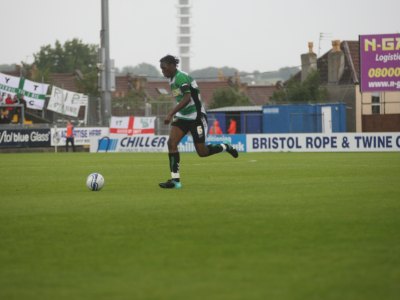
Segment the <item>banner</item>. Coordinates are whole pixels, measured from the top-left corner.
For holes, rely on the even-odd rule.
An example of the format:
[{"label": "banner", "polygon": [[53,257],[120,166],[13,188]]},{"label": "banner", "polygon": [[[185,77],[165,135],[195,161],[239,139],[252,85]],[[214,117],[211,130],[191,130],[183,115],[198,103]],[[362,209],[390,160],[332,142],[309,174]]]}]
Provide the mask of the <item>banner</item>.
[{"label": "banner", "polygon": [[372,92],[395,91],[400,91],[400,34],[383,34],[379,35],[362,35],[359,37],[360,49],[360,88],[361,92]]},{"label": "banner", "polygon": [[88,101],[88,97],[86,95],[74,92],[69,91],[53,86],[51,96],[48,104],[47,109],[58,113],[74,117],[77,117],[79,112],[80,106],[87,106]]},{"label": "banner", "polygon": [[22,94],[27,104],[28,109],[29,108],[38,110],[42,110],[44,106],[46,94],[47,94],[48,84],[39,83],[35,82],[22,78],[12,76],[0,73],[0,91],[6,95],[10,93],[13,97],[16,94]]},{"label": "banner", "polygon": [[[208,135],[206,139],[206,144],[218,144],[225,143],[230,144],[239,152],[246,152],[246,134],[234,134],[232,135]],[[181,152],[196,152],[194,145],[193,139],[191,135],[185,135],[181,141],[178,146],[178,150]]]},{"label": "banner", "polygon": [[5,148],[28,147],[50,147],[50,129],[7,129],[5,130],[0,130],[0,148]]},{"label": "banner", "polygon": [[[93,139],[91,141],[90,148],[90,152],[168,152],[168,145],[167,147],[168,136],[144,135],[131,136],[127,135],[112,135],[109,137],[105,136],[99,140]],[[237,134],[239,135],[211,135],[207,137],[206,144],[214,144],[229,143],[240,152],[246,152],[246,135]],[[178,146],[179,152],[196,152],[194,145],[192,135],[186,135],[181,141]]]},{"label": "banner", "polygon": [[43,109],[45,103],[45,99],[49,85],[47,84],[39,83],[35,82],[25,79],[21,79],[20,84],[20,93],[22,93],[27,104],[27,107],[32,109],[41,110]]},{"label": "banner", "polygon": [[130,135],[113,135],[110,137],[106,136],[100,139],[91,139],[90,144],[90,152],[168,152],[168,148],[167,144],[168,136],[144,135],[128,136]]},{"label": "banner", "polygon": [[[250,134],[246,135],[242,134],[232,135],[210,135],[207,139],[206,144],[212,144],[229,143],[240,152],[400,152],[400,132],[388,132],[386,133],[344,133],[322,134]],[[113,135],[95,139],[94,137],[90,142],[90,152],[168,152],[167,142],[169,136],[143,135],[132,136],[124,135]],[[187,135],[181,141],[178,146],[179,152],[195,152],[193,141],[191,136]]]},{"label": "banner", "polygon": [[3,96],[4,100],[9,93],[13,97],[16,93],[18,95],[20,78],[18,77],[8,75],[1,73],[0,74],[0,92]]},{"label": "banner", "polygon": [[110,124],[110,134],[125,134],[129,135],[144,134],[155,134],[155,123],[156,117],[135,117],[131,116],[129,117],[112,117]]},{"label": "banner", "polygon": [[[77,127],[79,128],[74,128],[74,145],[90,145],[91,139],[95,139],[96,141],[102,137],[109,135],[109,128],[103,127],[81,127],[83,128]],[[66,128],[51,128],[51,146],[65,146],[66,142]]]},{"label": "banner", "polygon": [[247,135],[247,152],[381,152],[400,151],[400,133],[393,133],[347,133],[325,134],[251,134]]}]

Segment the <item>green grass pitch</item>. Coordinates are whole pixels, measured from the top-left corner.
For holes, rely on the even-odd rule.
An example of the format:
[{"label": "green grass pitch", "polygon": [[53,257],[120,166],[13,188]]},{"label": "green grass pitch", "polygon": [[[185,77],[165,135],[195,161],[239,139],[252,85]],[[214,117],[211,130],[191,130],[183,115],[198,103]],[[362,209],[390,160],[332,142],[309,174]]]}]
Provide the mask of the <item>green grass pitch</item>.
[{"label": "green grass pitch", "polygon": [[[182,190],[160,190],[158,183],[169,178],[167,154],[119,154],[54,153],[50,154],[2,154],[0,185],[0,299],[196,299],[341,299],[399,299],[400,291],[400,153],[266,153],[242,154],[235,160],[226,153],[203,159],[193,154],[181,154],[181,173],[183,185]],[[100,192],[90,192],[85,185],[86,175],[96,171],[104,175],[107,184]]]}]

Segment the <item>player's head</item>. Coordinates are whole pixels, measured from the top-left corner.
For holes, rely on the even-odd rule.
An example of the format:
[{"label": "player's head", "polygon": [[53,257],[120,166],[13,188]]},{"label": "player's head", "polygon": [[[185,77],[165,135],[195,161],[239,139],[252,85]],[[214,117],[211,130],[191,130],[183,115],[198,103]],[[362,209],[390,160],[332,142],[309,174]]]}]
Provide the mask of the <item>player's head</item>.
[{"label": "player's head", "polygon": [[167,55],[160,59],[160,67],[164,76],[168,78],[172,78],[175,74],[177,69],[177,65],[179,64],[179,59],[174,56],[170,55]]}]

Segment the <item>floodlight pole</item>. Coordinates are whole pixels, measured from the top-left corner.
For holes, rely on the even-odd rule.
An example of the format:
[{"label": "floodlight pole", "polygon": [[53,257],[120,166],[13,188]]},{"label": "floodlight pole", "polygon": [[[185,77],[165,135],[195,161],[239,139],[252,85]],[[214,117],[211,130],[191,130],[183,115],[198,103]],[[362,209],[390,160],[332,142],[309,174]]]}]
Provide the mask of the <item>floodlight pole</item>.
[{"label": "floodlight pole", "polygon": [[100,88],[102,93],[101,100],[101,109],[102,123],[104,126],[108,126],[110,121],[111,115],[111,98],[112,86],[111,82],[112,80],[110,58],[110,51],[109,28],[109,11],[108,0],[101,0],[102,21],[101,36],[101,47],[100,52],[101,62],[103,70],[101,73]]}]

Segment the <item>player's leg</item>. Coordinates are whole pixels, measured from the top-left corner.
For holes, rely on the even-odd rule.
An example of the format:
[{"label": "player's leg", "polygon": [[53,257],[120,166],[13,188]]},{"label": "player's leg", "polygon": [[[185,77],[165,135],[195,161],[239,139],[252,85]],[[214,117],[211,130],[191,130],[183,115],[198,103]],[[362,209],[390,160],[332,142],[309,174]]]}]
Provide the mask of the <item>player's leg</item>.
[{"label": "player's leg", "polygon": [[171,173],[171,179],[163,183],[158,184],[162,188],[181,188],[179,169],[180,159],[180,154],[178,150],[178,145],[186,133],[184,128],[182,128],[175,123],[173,123],[171,127],[169,138],[167,143],[168,147],[169,164]]},{"label": "player's leg", "polygon": [[236,149],[234,149],[231,145],[227,144],[212,144],[206,145],[205,142],[206,135],[208,131],[208,124],[206,116],[202,115],[200,119],[198,120],[191,126],[190,131],[192,135],[196,151],[200,157],[205,157],[219,153],[225,151],[232,155],[234,158],[238,158],[238,153]]},{"label": "player's leg", "polygon": [[195,143],[195,148],[197,152],[200,157],[205,157],[220,153],[224,151],[228,152],[232,157],[237,158],[238,156],[238,151],[230,145],[228,144],[211,144],[205,145],[205,143]]}]

